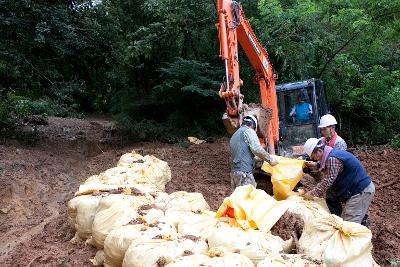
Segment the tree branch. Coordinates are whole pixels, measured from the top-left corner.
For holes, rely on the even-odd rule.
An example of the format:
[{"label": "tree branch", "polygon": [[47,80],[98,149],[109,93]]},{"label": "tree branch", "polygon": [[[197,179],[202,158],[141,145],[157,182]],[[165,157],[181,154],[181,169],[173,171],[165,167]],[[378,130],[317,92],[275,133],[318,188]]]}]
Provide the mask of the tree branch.
[{"label": "tree branch", "polygon": [[338,54],[354,39],[361,33],[361,30],[359,30],[348,40],[338,49],[336,50],[334,54],[332,54],[328,60],[329,61],[326,61],[322,69],[318,75],[319,80],[320,79],[323,73],[326,69],[329,64],[336,56]]},{"label": "tree branch", "polygon": [[192,48],[192,50],[196,61],[197,60],[199,59],[199,55],[194,42],[190,32],[188,30],[188,38]]},{"label": "tree branch", "polygon": [[[364,30],[362,29],[353,34],[350,39],[345,42],[340,48],[336,50],[334,54],[332,54],[328,60],[324,65],[322,69],[318,75],[318,78],[321,78],[324,72],[329,64],[336,56],[338,54],[353,40]],[[373,17],[372,20],[376,20],[380,18],[400,13],[400,10],[396,10],[388,13],[386,13]]]},{"label": "tree branch", "polygon": [[50,84],[54,85],[54,82],[53,82],[47,77],[38,69],[34,66],[33,66],[31,62],[29,62],[24,56],[23,58],[32,68],[33,69],[39,73],[39,75],[40,75],[45,78],[49,83],[50,81]]}]

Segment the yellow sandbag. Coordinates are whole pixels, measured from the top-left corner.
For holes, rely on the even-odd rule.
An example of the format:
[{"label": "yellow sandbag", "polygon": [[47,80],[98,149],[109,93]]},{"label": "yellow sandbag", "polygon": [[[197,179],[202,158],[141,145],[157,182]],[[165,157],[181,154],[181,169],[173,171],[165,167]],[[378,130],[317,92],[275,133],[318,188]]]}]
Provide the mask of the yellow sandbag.
[{"label": "yellow sandbag", "polygon": [[124,194],[128,194],[137,195],[143,193],[158,194],[159,190],[155,185],[151,184],[103,184],[97,177],[97,181],[94,179],[92,179],[93,175],[89,183],[85,183],[79,186],[78,191],[74,194],[77,196],[82,195],[86,195],[101,192],[101,193],[108,192],[121,189]]},{"label": "yellow sandbag", "polygon": [[302,236],[299,240],[299,248],[300,252],[313,257],[319,260],[323,260],[327,266],[339,266],[343,267],[360,266],[371,267],[375,264],[371,255],[372,245],[371,241],[372,235],[370,230],[360,224],[352,222],[344,221],[339,217],[335,215],[331,215],[326,217],[316,218],[305,225]]},{"label": "yellow sandbag", "polygon": [[203,266],[212,267],[225,267],[229,266],[242,267],[253,267],[255,266],[250,259],[243,255],[236,253],[229,252],[225,249],[221,247],[214,247],[216,248],[211,248],[207,254],[196,254],[188,256],[181,257],[173,261],[164,267],[188,267],[186,266],[195,267],[199,267]]},{"label": "yellow sandbag", "polygon": [[155,195],[155,199],[154,203],[155,207],[164,211],[166,210],[166,206],[170,200],[170,195],[167,193],[163,192],[159,192]]},{"label": "yellow sandbag", "polygon": [[165,215],[164,217],[166,222],[171,224],[175,226],[176,230],[178,227],[178,225],[185,217],[190,216],[194,213],[190,211],[189,211],[173,209],[170,209],[165,211]]},{"label": "yellow sandbag", "polygon": [[[136,170],[141,176],[137,180],[139,184],[154,184],[160,191],[165,191],[165,186],[171,179],[171,170],[167,162],[159,159],[151,155],[147,155],[143,157],[143,163],[139,162],[130,164],[129,167]],[[120,162],[119,162],[118,166],[127,165]]]},{"label": "yellow sandbag", "polygon": [[186,213],[184,216],[182,216],[177,226],[178,233],[185,235],[192,235],[203,238],[205,240],[207,240],[214,228],[220,227],[225,224],[212,216],[209,216],[205,214]]},{"label": "yellow sandbag", "polygon": [[125,254],[122,265],[124,267],[151,267],[164,266],[178,258],[188,254],[195,254],[206,253],[208,249],[208,245],[205,241],[200,239],[192,241],[190,236],[180,236],[176,239],[171,239],[163,237],[155,237],[149,240],[140,239],[132,242]]},{"label": "yellow sandbag", "polygon": [[121,158],[117,166],[109,169],[97,175],[92,176],[87,179],[84,184],[93,187],[93,185],[118,185],[141,184],[148,184],[156,186],[158,190],[165,191],[165,186],[171,179],[171,171],[168,165],[168,163],[150,155],[142,156],[133,151],[131,153],[127,153],[121,156]]},{"label": "yellow sandbag", "polygon": [[272,197],[268,195],[265,191],[257,189],[253,185],[238,186],[230,197],[225,198],[222,205],[221,205],[216,214],[216,218],[227,216],[228,217],[235,218],[244,230],[248,225],[248,228],[257,229],[268,232],[286,211],[288,208],[286,202],[282,201],[277,201]]},{"label": "yellow sandbag", "polygon": [[192,254],[194,255],[190,255],[181,257],[166,265],[166,267],[189,267],[187,266],[195,267],[204,266],[204,262],[206,262],[209,258],[207,255],[203,254]]},{"label": "yellow sandbag", "polygon": [[327,206],[325,199],[316,197],[312,200],[306,200],[301,196],[297,194],[293,194],[286,199],[288,203],[288,211],[295,214],[299,215],[303,220],[305,224],[312,220],[316,218],[320,218],[330,216],[330,212]]},{"label": "yellow sandbag", "polygon": [[153,208],[149,209],[140,209],[139,207],[139,212],[138,212],[141,216],[140,218],[147,224],[154,224],[158,222],[165,221],[165,219],[164,212],[161,210]]},{"label": "yellow sandbag", "polygon": [[199,139],[195,137],[188,137],[189,142],[193,144],[197,144],[195,145],[206,143],[206,141],[204,140]]},{"label": "yellow sandbag", "polygon": [[103,266],[105,258],[105,255],[103,250],[98,250],[96,253],[95,257],[93,259],[89,259],[89,260],[93,265],[94,266]]},{"label": "yellow sandbag", "polygon": [[303,168],[304,160],[300,160],[283,157],[277,156],[272,156],[279,161],[279,164],[272,166],[266,162],[264,162],[261,169],[267,173],[271,174],[271,181],[273,185],[273,189],[274,197],[279,200],[286,199],[300,180],[303,175]]},{"label": "yellow sandbag", "polygon": [[76,222],[76,218],[78,210],[79,203],[81,202],[82,197],[76,197],[68,201],[67,205],[68,219],[69,224],[74,227]]},{"label": "yellow sandbag", "polygon": [[311,267],[326,267],[326,265],[320,261],[317,260],[309,256],[302,254],[268,254],[262,261],[257,264],[257,267],[272,267],[270,266],[277,267],[306,267],[304,266]]},{"label": "yellow sandbag", "polygon": [[284,241],[280,237],[258,230],[251,230],[244,231],[240,228],[227,226],[222,226],[212,230],[209,236],[208,241],[210,248],[215,247],[224,247],[230,252],[235,252],[243,255],[251,259],[256,264],[264,257],[269,254],[279,254],[283,249]]},{"label": "yellow sandbag", "polygon": [[[104,242],[108,234],[113,230],[117,228],[127,224],[134,219],[140,218],[140,215],[138,213],[138,208],[144,203],[142,199],[137,199],[137,197],[130,196],[126,196],[118,201],[113,202],[113,203],[110,207],[97,212],[94,218],[92,226],[92,239],[90,243],[95,245],[99,249],[103,248]],[[144,204],[152,204],[148,202],[153,200],[151,196],[149,196],[149,201]]]},{"label": "yellow sandbag", "polygon": [[147,161],[143,163],[137,163],[133,165],[129,166],[119,166],[111,168],[102,173],[99,173],[98,180],[101,184],[116,185],[139,184],[152,184],[156,186],[160,191],[165,191],[165,185],[170,181],[171,177],[171,172],[169,166],[164,164],[160,164],[159,160],[154,157],[146,156]]},{"label": "yellow sandbag", "polygon": [[130,225],[126,225],[115,229],[110,232],[107,236],[104,242],[105,263],[104,263],[105,267],[118,267],[122,265],[123,259],[127,250],[132,242],[139,239],[151,239],[157,235],[166,236],[170,236],[176,238],[176,234],[175,227],[171,225],[164,223],[160,223],[155,227],[151,227],[147,225],[142,224]]},{"label": "yellow sandbag", "polygon": [[110,207],[115,203],[130,199],[135,202],[136,208],[142,205],[151,204],[154,202],[153,198],[150,194],[146,194],[142,196],[137,196],[121,194],[113,194],[103,193],[103,194],[94,196],[92,195],[81,195],[76,197],[72,199],[68,202],[68,212],[69,220],[75,228],[77,232],[71,242],[76,243],[87,239],[91,237],[92,233],[92,224],[96,214],[101,211]]},{"label": "yellow sandbag", "polygon": [[[130,199],[134,199],[140,201],[136,206],[137,208],[141,205],[147,204],[151,204],[152,203],[151,196],[149,195],[142,197],[135,197],[130,195],[122,194],[110,194],[101,199],[98,205],[96,213],[97,213],[103,210],[107,209],[116,203],[120,203],[125,201],[129,201]],[[147,203],[142,203],[145,202]]]},{"label": "yellow sandbag", "polygon": [[85,240],[91,236],[92,232],[92,225],[99,203],[103,197],[97,196],[86,195],[84,196],[78,196],[72,199],[68,203],[68,214],[70,223],[74,226],[75,230],[77,231],[75,236],[73,242],[80,240]]},{"label": "yellow sandbag", "polygon": [[178,235],[178,240],[180,244],[180,246],[182,246],[184,250],[184,255],[199,254],[206,253],[209,249],[209,247],[207,243],[204,239],[191,235]]},{"label": "yellow sandbag", "polygon": [[[176,210],[189,211],[195,211],[193,212],[204,210],[209,210],[210,208],[208,204],[201,193],[181,191],[177,191],[170,194],[165,201],[165,210],[172,209]],[[156,202],[156,206],[158,207],[157,200]]]},{"label": "yellow sandbag", "polygon": [[119,162],[118,163],[119,166],[128,166],[128,167],[135,163],[139,163],[144,161],[144,157],[136,152],[135,150],[132,150],[132,152],[123,154],[120,158]]}]

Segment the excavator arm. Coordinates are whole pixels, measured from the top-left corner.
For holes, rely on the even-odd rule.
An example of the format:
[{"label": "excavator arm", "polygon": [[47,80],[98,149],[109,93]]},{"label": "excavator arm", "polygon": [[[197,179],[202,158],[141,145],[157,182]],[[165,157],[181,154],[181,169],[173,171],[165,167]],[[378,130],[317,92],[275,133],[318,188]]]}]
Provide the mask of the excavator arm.
[{"label": "excavator arm", "polygon": [[[220,56],[225,65],[225,79],[221,86],[219,93],[220,97],[223,98],[227,106],[226,114],[224,114],[224,123],[229,133],[234,132],[240,125],[243,116],[249,114],[256,115],[260,125],[258,133],[263,144],[268,146],[269,153],[275,154],[275,148],[279,139],[278,116],[277,101],[275,83],[277,76],[273,69],[266,51],[261,45],[254,33],[249,22],[246,18],[240,3],[236,1],[228,0],[218,0],[219,31],[220,51]],[[244,96],[241,93],[240,89],[243,84],[239,74],[238,43],[240,44],[252,66],[256,72],[255,77],[255,81],[259,84],[261,103],[261,108],[253,108],[243,103]]]}]

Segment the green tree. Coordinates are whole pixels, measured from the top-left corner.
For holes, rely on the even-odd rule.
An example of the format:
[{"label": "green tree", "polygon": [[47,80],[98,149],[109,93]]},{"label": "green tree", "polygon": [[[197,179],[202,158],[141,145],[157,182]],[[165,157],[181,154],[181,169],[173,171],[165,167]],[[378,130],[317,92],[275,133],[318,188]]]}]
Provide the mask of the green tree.
[{"label": "green tree", "polygon": [[[286,82],[314,77],[321,78],[326,81],[333,113],[338,117],[345,137],[352,142],[382,142],[390,140],[396,132],[400,131],[398,126],[391,124],[389,118],[385,118],[380,114],[386,110],[393,110],[397,113],[397,104],[392,100],[398,98],[397,94],[395,73],[399,70],[399,46],[398,48],[400,3],[390,1],[369,1],[368,5],[363,1],[318,1],[307,0],[285,1],[267,1],[261,0],[258,6],[261,16],[255,16],[253,20],[263,42],[269,42],[268,50],[272,60],[280,75],[280,82]],[[371,77],[377,80],[375,85],[371,86]],[[384,101],[383,108],[378,107],[379,101]],[[356,112],[358,116],[352,116]],[[361,121],[365,124],[357,123]]]}]

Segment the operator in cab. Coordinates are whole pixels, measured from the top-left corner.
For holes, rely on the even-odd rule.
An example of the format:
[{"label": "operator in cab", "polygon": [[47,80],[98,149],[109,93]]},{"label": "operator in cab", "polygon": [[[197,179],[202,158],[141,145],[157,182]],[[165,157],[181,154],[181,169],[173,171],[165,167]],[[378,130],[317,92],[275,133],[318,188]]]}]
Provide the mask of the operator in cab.
[{"label": "operator in cab", "polygon": [[232,136],[230,140],[231,162],[231,170],[230,174],[232,191],[237,187],[251,183],[255,188],[257,185],[253,175],[255,163],[255,156],[259,157],[262,160],[266,161],[273,166],[278,164],[277,160],[273,159],[261,145],[258,137],[256,133],[257,127],[257,120],[253,115],[248,115],[243,118],[241,126]]},{"label": "operator in cab", "polygon": [[[322,179],[310,192],[303,192],[304,198],[309,200],[315,197],[323,197],[326,193],[326,203],[331,213],[343,218],[343,220],[359,223],[368,227],[368,209],[373,197],[375,193],[375,186],[367,172],[359,160],[352,153],[342,150],[338,150],[324,144],[321,139],[313,138],[309,138],[304,145],[305,151],[312,160],[321,162],[319,170],[322,174]],[[315,163],[307,161],[306,165]]]},{"label": "operator in cab", "polygon": [[297,97],[297,102],[293,107],[290,113],[289,112],[289,116],[295,118],[295,122],[300,123],[304,123],[309,122],[313,113],[311,104],[307,103],[304,95],[300,93]]}]

